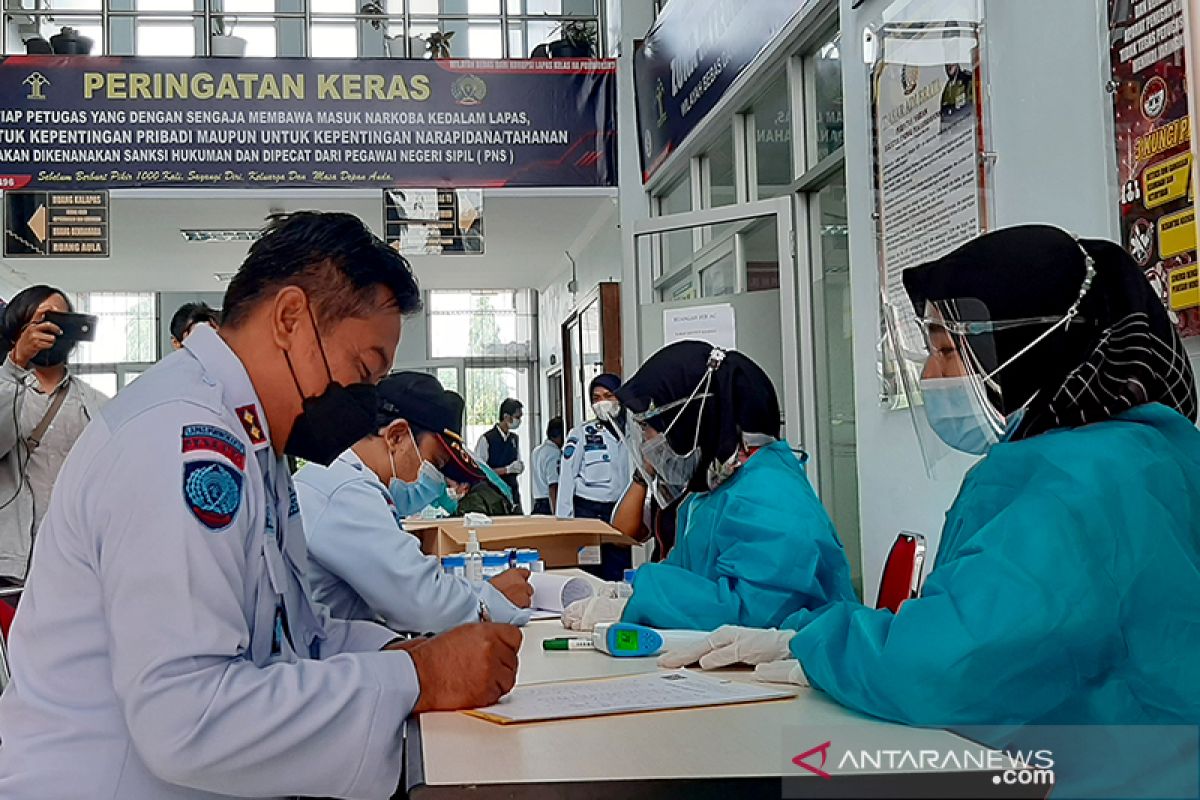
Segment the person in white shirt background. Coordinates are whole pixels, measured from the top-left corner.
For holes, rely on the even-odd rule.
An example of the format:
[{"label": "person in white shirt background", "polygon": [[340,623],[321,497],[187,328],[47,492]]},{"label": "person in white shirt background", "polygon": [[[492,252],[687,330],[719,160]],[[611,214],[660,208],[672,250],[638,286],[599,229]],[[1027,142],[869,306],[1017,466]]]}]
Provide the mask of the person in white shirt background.
[{"label": "person in white shirt background", "polygon": [[375,427],[378,382],[392,366],[404,316],[420,308],[420,290],[407,262],[350,214],[298,212],[274,217],[227,288],[221,332],[198,325],[180,350],[153,366],[99,412],[68,456],[36,543],[29,581],[11,632],[11,682],[0,697],[0,797],[28,800],[199,800],[203,798],[308,796],[389,797],[399,783],[405,722],[411,713],[479,707],[496,701],[514,685],[521,631],[506,624],[471,624],[432,638],[399,643],[390,629],[370,622],[336,620],[309,596],[304,530],[284,455],[327,465]]},{"label": "person in white shirt background", "polygon": [[206,325],[214,329],[219,329],[219,312],[203,302],[190,302],[184,304],[177,309],[170,322],[171,344],[174,351],[182,348],[184,341],[197,325]]},{"label": "person in white shirt background", "polygon": [[49,312],[72,312],[72,306],[62,291],[41,284],[19,292],[0,314],[0,338],[8,352],[0,371],[0,587],[20,587],[26,578],[35,535],[49,507],[51,492],[66,457],[92,418],[99,413],[108,398],[84,381],[71,374],[66,362],[77,342],[63,335],[62,329],[44,317]]},{"label": "person in white shirt background", "polygon": [[549,421],[546,431],[546,440],[535,449],[531,455],[532,473],[532,491],[534,500],[531,513],[535,515],[553,515],[557,499],[564,439],[564,422],[562,417],[554,417]]},{"label": "person in white shirt background", "polygon": [[523,404],[515,398],[508,398],[502,402],[499,411],[499,422],[481,436],[476,445],[475,455],[477,459],[495,471],[510,489],[515,515],[523,514],[517,477],[524,471],[525,467],[519,456],[520,452],[519,438],[516,432],[521,426],[523,418]]},{"label": "person in white shirt background", "polygon": [[346,619],[382,619],[391,629],[416,633],[439,632],[464,623],[486,619],[520,625],[528,621],[532,593],[525,570],[511,569],[476,588],[466,578],[443,573],[439,558],[422,553],[419,539],[400,528],[400,521],[423,510],[447,489],[443,470],[470,470],[483,479],[474,462],[458,463],[443,438],[445,432],[460,433],[463,416],[463,398],[444,389],[433,375],[404,371],[385,378],[377,387],[380,399],[375,432],[363,438],[328,467],[308,463],[294,477],[309,550],[309,577],[315,599],[327,605],[335,616]]}]

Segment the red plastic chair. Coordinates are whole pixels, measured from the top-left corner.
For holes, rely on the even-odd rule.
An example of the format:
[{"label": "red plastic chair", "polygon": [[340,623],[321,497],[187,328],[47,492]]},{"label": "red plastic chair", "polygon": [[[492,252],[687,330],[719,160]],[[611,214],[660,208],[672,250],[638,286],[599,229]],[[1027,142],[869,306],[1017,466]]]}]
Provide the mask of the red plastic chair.
[{"label": "red plastic chair", "polygon": [[897,612],[904,601],[918,596],[923,579],[923,569],[926,549],[924,537],[919,534],[902,532],[898,536],[888,555],[882,575],[876,608]]},{"label": "red plastic chair", "polygon": [[0,692],[3,692],[9,682],[10,676],[8,661],[7,641],[9,633],[15,614],[15,608],[7,603],[6,598],[10,596],[19,595],[21,588],[12,588],[0,591]]},{"label": "red plastic chair", "polygon": [[[14,606],[10,605],[2,595],[7,593],[0,593],[0,633],[6,641],[14,618],[16,610]],[[12,590],[12,594],[17,594],[20,590]]]}]

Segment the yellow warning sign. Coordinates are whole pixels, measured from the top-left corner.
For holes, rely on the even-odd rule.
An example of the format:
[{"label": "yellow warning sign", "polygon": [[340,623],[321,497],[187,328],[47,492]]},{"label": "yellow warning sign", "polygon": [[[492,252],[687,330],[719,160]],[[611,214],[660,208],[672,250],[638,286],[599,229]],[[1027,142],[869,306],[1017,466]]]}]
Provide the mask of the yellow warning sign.
[{"label": "yellow warning sign", "polygon": [[1193,264],[1188,266],[1174,270],[1169,276],[1170,290],[1170,305],[1173,310],[1178,311],[1200,306],[1200,265]]},{"label": "yellow warning sign", "polygon": [[1147,167],[1143,173],[1143,193],[1146,209],[1153,209],[1188,196],[1191,181],[1192,153],[1184,153],[1162,161]]},{"label": "yellow warning sign", "polygon": [[1158,221],[1159,257],[1165,260],[1197,249],[1197,238],[1194,208],[1189,208],[1180,212],[1162,217]]}]

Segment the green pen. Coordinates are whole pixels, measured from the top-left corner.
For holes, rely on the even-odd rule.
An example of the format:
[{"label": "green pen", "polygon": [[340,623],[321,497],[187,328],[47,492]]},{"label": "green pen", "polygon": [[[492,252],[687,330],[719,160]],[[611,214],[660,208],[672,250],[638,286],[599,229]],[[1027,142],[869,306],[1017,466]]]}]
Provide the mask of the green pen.
[{"label": "green pen", "polygon": [[594,650],[595,646],[590,638],[568,637],[560,637],[562,638],[547,639],[542,642],[543,649],[547,651],[571,651]]}]

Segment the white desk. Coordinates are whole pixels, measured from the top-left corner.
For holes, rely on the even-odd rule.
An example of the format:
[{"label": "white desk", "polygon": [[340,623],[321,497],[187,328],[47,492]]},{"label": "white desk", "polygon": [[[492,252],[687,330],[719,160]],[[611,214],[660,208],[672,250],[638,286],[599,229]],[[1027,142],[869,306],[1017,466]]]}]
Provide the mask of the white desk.
[{"label": "white desk", "polygon": [[[807,796],[960,797],[1045,796],[1045,789],[993,787],[990,773],[918,773],[893,770],[826,780],[793,765],[790,759],[828,739],[853,740],[854,750],[971,747],[970,743],[944,731],[907,728],[867,718],[839,706],[817,691],[798,688],[795,700],[735,706],[505,726],[457,713],[425,714],[409,725],[404,786],[413,798],[588,798],[641,797],[723,798]],[[520,684],[637,674],[657,670],[655,659],[619,659],[592,652],[543,652],[541,640],[566,634],[558,622],[536,622],[526,626],[518,678]],[[724,672],[725,677],[751,681],[749,670]]]}]

